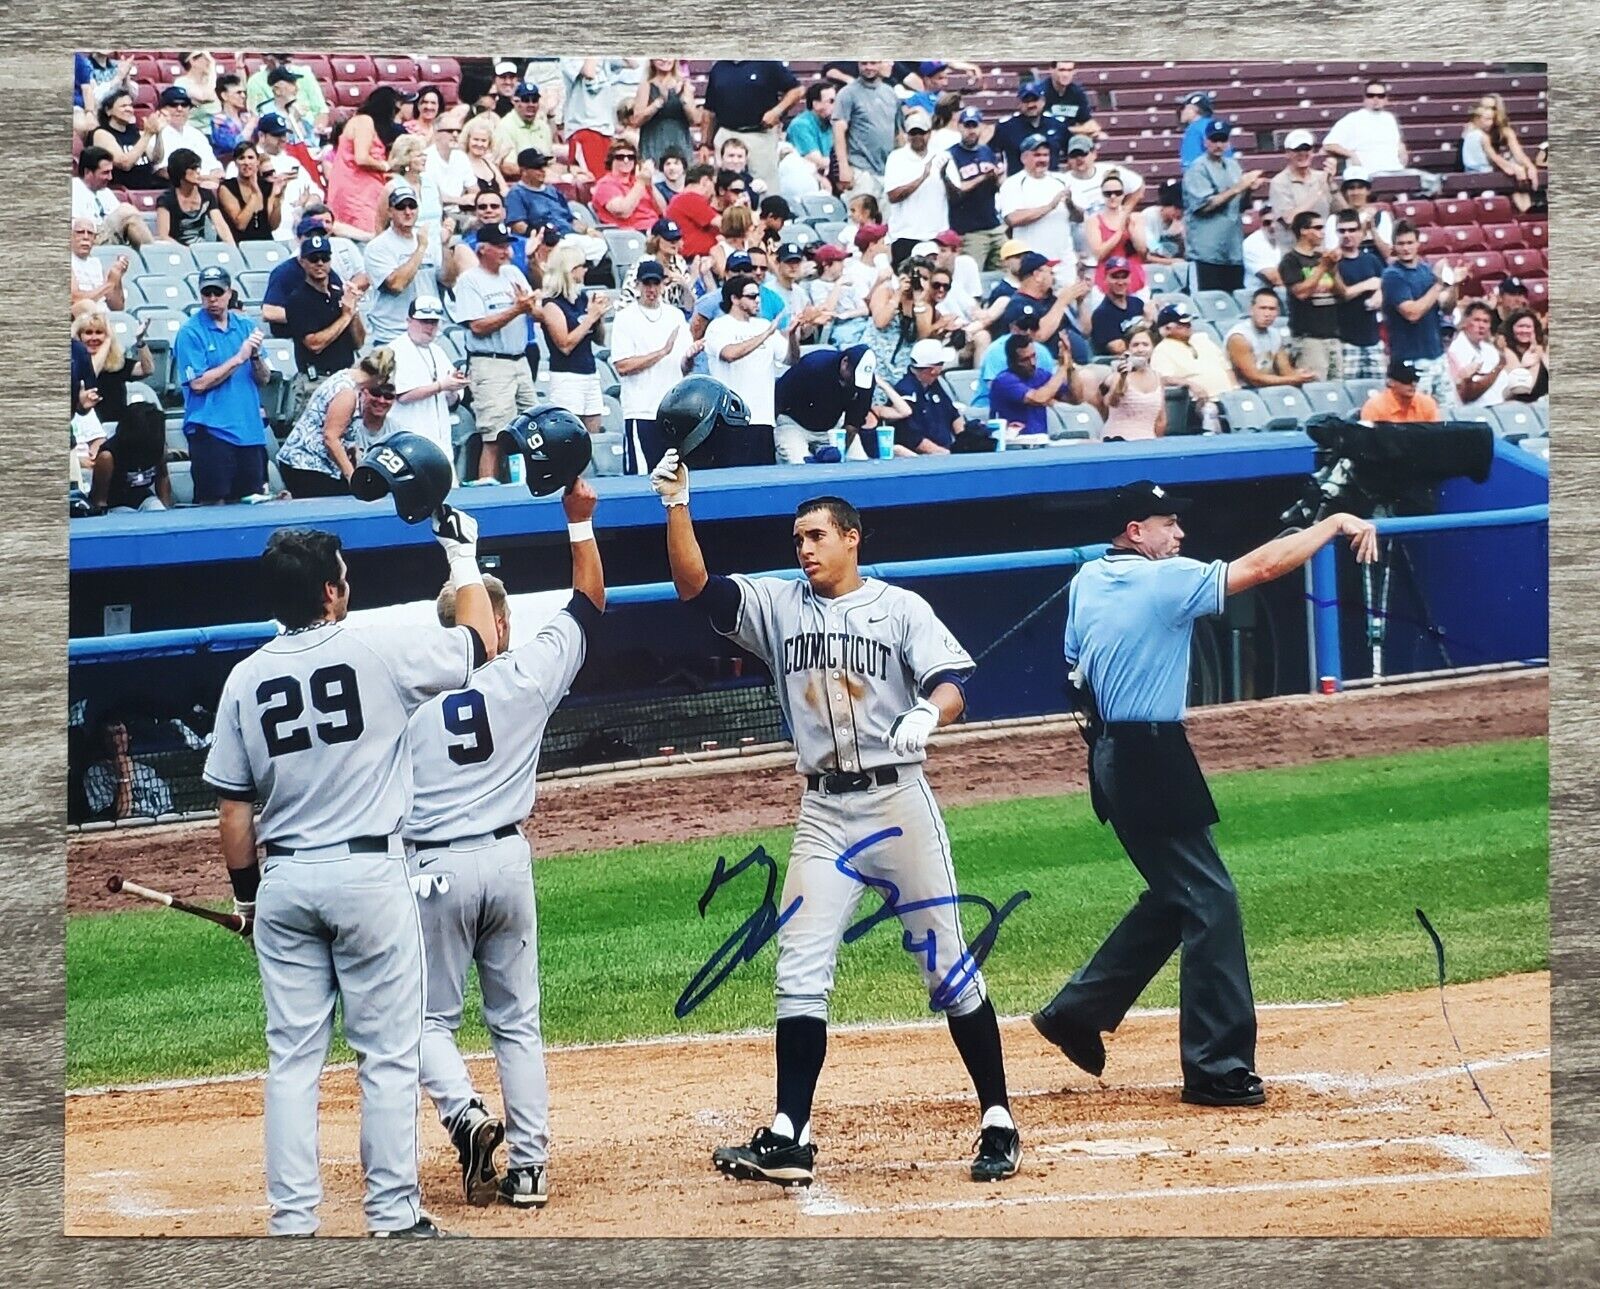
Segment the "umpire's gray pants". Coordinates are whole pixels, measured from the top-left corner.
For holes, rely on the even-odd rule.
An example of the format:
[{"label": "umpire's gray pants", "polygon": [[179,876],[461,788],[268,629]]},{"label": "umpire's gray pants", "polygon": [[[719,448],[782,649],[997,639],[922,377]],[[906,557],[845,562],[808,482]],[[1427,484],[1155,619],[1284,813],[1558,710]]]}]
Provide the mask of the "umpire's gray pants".
[{"label": "umpire's gray pants", "polygon": [[499,839],[489,836],[461,839],[446,847],[415,849],[410,858],[427,952],[427,999],[421,1046],[421,1083],[447,1128],[477,1095],[454,1039],[460,1023],[468,965],[476,961],[483,998],[483,1014],[498,1068],[506,1126],[509,1164],[513,1169],[545,1165],[549,1151],[548,1088],[541,1033],[535,897],[528,842],[520,835]]},{"label": "umpire's gray pants", "polygon": [[[1242,1066],[1254,1071],[1257,1028],[1238,894],[1207,828],[1176,835],[1162,835],[1113,819],[1117,836],[1148,887],[1092,957],[1043,1010],[1101,1030],[1113,1032],[1157,972],[1181,945],[1179,1020],[1180,1056],[1185,1082],[1208,1082]],[[1095,763],[1097,775],[1109,773],[1109,747],[1101,739]]]}]

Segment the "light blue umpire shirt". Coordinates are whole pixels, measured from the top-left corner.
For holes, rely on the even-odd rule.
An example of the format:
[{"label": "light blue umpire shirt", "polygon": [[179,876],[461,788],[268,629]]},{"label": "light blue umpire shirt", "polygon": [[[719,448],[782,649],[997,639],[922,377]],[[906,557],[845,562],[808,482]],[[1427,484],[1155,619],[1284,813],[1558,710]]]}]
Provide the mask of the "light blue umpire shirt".
[{"label": "light blue umpire shirt", "polygon": [[1199,618],[1222,613],[1226,593],[1227,561],[1204,563],[1181,556],[1153,560],[1131,551],[1116,550],[1085,565],[1071,582],[1063,652],[1069,669],[1078,668],[1094,694],[1102,719],[1108,722],[1177,722],[1185,717],[1193,623]]}]

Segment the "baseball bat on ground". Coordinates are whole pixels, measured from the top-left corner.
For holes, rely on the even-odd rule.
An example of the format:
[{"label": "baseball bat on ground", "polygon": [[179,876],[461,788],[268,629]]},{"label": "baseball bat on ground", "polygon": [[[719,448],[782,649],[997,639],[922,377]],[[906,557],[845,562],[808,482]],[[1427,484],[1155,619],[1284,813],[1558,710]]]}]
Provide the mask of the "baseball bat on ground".
[{"label": "baseball bat on ground", "polygon": [[243,932],[246,920],[238,914],[221,912],[179,899],[168,893],[156,890],[131,881],[124,880],[120,875],[113,875],[107,879],[107,890],[112,893],[125,893],[212,922],[237,934]]}]

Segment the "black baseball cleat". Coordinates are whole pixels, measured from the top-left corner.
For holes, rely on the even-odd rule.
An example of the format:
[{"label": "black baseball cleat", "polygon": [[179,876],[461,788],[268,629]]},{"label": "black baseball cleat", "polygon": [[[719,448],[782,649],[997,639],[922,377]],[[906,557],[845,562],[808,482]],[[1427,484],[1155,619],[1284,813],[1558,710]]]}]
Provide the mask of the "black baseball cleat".
[{"label": "black baseball cleat", "polygon": [[1089,1027],[1075,1023],[1065,1017],[1051,1014],[1045,1009],[1030,1016],[1031,1022],[1040,1034],[1059,1049],[1079,1068],[1098,1079],[1104,1071],[1106,1056],[1105,1047],[1099,1032]]},{"label": "black baseball cleat", "polygon": [[411,1227],[392,1230],[373,1231],[369,1233],[372,1238],[397,1238],[422,1239],[445,1238],[447,1234],[435,1224],[430,1217],[424,1215]]},{"label": "black baseball cleat", "polygon": [[1264,1104],[1266,1096],[1262,1081],[1253,1071],[1240,1067],[1216,1079],[1200,1083],[1185,1083],[1180,1099],[1186,1104],[1220,1107],[1246,1107]]},{"label": "black baseball cleat", "polygon": [[1018,1171],[1021,1155],[1020,1138],[1016,1129],[992,1124],[981,1131],[976,1155],[971,1166],[971,1179],[980,1182],[993,1182],[1013,1176]]},{"label": "black baseball cleat", "polygon": [[776,1134],[766,1127],[755,1133],[749,1145],[721,1147],[713,1151],[712,1162],[717,1171],[740,1180],[765,1180],[784,1187],[812,1185],[814,1177],[813,1169],[817,1148],[811,1142],[803,1145],[791,1138]]},{"label": "black baseball cleat", "polygon": [[504,1139],[504,1125],[500,1119],[490,1114],[481,1102],[473,1101],[460,1113],[451,1131],[451,1139],[459,1154],[466,1200],[472,1207],[485,1207],[494,1204],[499,1180],[493,1156],[495,1151]]},{"label": "black baseball cleat", "polygon": [[548,1193],[545,1170],[542,1165],[528,1168],[510,1168],[498,1184],[498,1198],[501,1203],[517,1208],[541,1208],[548,1202]]}]

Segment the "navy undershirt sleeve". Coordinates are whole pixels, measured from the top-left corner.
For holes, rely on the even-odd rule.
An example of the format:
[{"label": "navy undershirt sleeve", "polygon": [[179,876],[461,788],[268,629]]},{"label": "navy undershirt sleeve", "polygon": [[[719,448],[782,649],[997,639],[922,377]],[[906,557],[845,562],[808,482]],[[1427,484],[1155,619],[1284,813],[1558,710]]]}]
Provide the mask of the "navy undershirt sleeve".
[{"label": "navy undershirt sleeve", "polygon": [[720,575],[711,575],[704,589],[689,603],[706,614],[713,628],[721,633],[729,633],[736,629],[742,598],[741,588],[731,578]]}]

